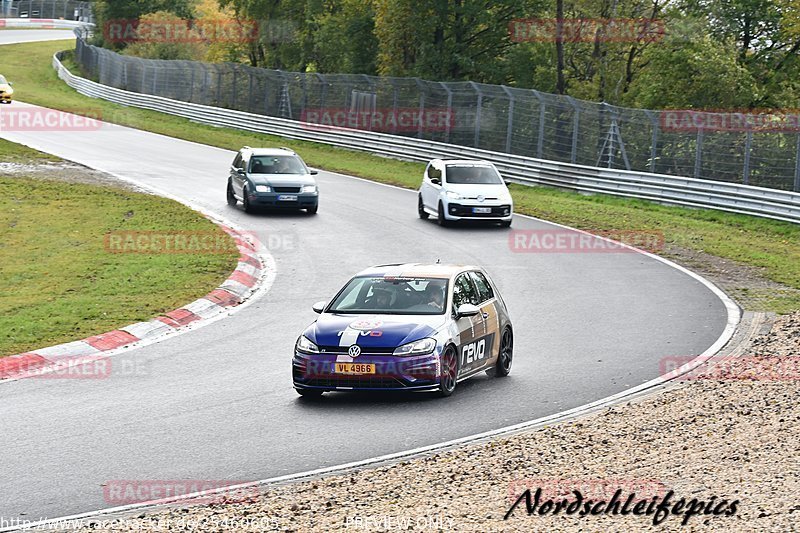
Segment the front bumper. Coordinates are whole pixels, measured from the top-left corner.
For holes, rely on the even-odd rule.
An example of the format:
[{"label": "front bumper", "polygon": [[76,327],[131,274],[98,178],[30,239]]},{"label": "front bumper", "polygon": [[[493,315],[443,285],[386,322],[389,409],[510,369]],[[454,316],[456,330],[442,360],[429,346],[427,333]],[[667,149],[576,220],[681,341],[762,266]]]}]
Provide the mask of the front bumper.
[{"label": "front bumper", "polygon": [[[354,359],[331,353],[307,354],[296,352],[292,362],[293,384],[296,389],[313,389],[325,391],[379,390],[390,391],[415,391],[436,390],[439,386],[440,368],[439,357],[435,352],[419,356],[403,357],[388,355],[375,355],[363,354]],[[375,365],[375,374],[343,374],[334,372],[337,358],[344,359],[337,362],[370,363]]]},{"label": "front bumper", "polygon": [[13,94],[9,94],[1,92],[0,93],[0,102],[9,103],[11,103],[13,99]]},{"label": "front bumper", "polygon": [[[513,206],[510,204],[488,205],[475,203],[461,203],[449,202],[446,207],[446,218],[450,220],[500,220],[507,221],[512,219],[513,211]],[[489,209],[489,213],[476,213],[474,209],[480,209],[482,210]]]},{"label": "front bumper", "polygon": [[[268,193],[250,193],[249,200],[252,205],[262,207],[300,209],[307,208],[312,208],[318,205],[319,193],[279,193],[272,192]],[[293,199],[285,199],[288,197]]]}]

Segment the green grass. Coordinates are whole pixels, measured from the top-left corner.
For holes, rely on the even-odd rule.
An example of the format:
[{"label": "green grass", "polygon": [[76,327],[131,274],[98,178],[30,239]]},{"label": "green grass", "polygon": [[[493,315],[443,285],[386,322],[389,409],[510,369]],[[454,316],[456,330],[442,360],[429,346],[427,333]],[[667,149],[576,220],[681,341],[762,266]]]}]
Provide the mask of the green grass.
[{"label": "green grass", "polygon": [[18,163],[22,164],[34,162],[53,162],[60,161],[60,158],[48,154],[44,154],[28,147],[8,141],[4,139],[0,139],[0,162],[14,163]]},{"label": "green grass", "polygon": [[[0,332],[0,357],[105,332],[170,311],[206,294],[220,284],[235,267],[238,253],[232,240],[215,225],[195,212],[171,200],[115,188],[41,180],[0,177]],[[105,244],[105,233],[121,231],[188,231],[210,232],[220,236],[224,245],[218,254],[166,254],[110,253]]]},{"label": "green grass", "polygon": [[[654,230],[663,232],[666,243],[704,252],[762,269],[766,278],[800,290],[800,226],[751,217],[713,211],[664,206],[648,202],[600,195],[589,196],[543,187],[512,186],[517,211],[591,231],[618,230]],[[120,106],[80,95],[61,82],[49,64],[54,51],[74,48],[72,40],[7,46],[9,50],[0,57],[0,68],[15,84],[18,96],[23,101],[61,109],[89,109],[101,111],[106,120],[171,136],[233,150],[245,145],[269,145],[288,146],[298,151],[310,165],[410,188],[418,188],[424,166],[318,144],[247,132],[201,125],[173,116]],[[768,296],[767,309],[784,312],[800,308],[800,297],[793,291]],[[65,64],[76,74],[80,70],[67,58]]]}]

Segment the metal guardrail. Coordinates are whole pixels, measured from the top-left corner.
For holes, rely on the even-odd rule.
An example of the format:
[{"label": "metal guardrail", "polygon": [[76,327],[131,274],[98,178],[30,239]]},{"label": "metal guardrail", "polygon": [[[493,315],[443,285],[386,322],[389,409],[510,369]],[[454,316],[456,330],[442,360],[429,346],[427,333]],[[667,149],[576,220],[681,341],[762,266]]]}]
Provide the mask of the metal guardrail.
[{"label": "metal guardrail", "polygon": [[53,65],[61,79],[82,94],[123,105],[158,111],[186,118],[195,122],[321,143],[413,161],[427,161],[434,158],[482,159],[494,162],[507,180],[526,185],[545,185],[580,191],[644,199],[661,203],[698,208],[706,208],[791,222],[800,224],[800,193],[683,177],[585,166],[551,161],[395,135],[340,128],[325,128],[319,125],[192,103],[127,91],[103,85],[72,74],[61,62],[59,53],[53,57]]},{"label": "metal guardrail", "polygon": [[0,18],[0,29],[4,27],[10,28],[53,29],[75,29],[89,26],[93,26],[93,24],[86,22],[61,19],[18,18]]}]

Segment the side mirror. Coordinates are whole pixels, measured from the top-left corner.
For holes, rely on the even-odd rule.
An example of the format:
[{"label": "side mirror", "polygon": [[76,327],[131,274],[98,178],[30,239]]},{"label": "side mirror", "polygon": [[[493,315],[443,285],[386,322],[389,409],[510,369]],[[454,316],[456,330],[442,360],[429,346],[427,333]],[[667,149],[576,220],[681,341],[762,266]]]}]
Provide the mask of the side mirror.
[{"label": "side mirror", "polygon": [[512,185],[512,182],[508,181],[504,181],[505,185],[508,186]]},{"label": "side mirror", "polygon": [[476,306],[472,304],[465,303],[458,307],[456,312],[457,318],[473,316],[480,313],[480,309]]},{"label": "side mirror", "polygon": [[441,185],[441,182],[440,178],[431,178],[430,180],[432,184],[439,185]]},{"label": "side mirror", "polygon": [[237,174],[242,175],[246,174],[245,173],[244,169],[240,168],[237,168],[236,170]]},{"label": "side mirror", "polygon": [[312,308],[315,313],[320,314],[322,313],[328,302],[324,301],[320,301],[313,304]]},{"label": "side mirror", "polygon": [[318,173],[318,171],[316,170],[311,170],[309,171],[311,175],[317,175]]}]

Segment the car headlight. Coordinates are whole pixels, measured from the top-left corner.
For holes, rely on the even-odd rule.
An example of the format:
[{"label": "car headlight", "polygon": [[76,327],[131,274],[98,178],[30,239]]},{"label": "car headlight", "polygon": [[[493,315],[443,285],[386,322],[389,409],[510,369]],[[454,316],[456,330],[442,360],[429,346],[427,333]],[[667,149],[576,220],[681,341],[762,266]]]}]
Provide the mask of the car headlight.
[{"label": "car headlight", "polygon": [[313,193],[317,191],[317,189],[316,185],[306,185],[302,187],[302,192],[305,193]]},{"label": "car headlight", "polygon": [[432,338],[425,338],[401,346],[394,350],[393,355],[400,356],[405,356],[423,354],[431,353],[436,347],[436,341]]},{"label": "car headlight", "polygon": [[454,191],[447,191],[446,194],[448,198],[455,200],[461,200],[462,196],[458,193]]},{"label": "car headlight", "polygon": [[269,186],[265,185],[256,185],[256,191],[262,193],[266,193],[271,192],[271,190]]},{"label": "car headlight", "polygon": [[296,350],[303,353],[319,353],[319,349],[317,345],[304,336],[301,335],[298,339],[296,345]]}]

